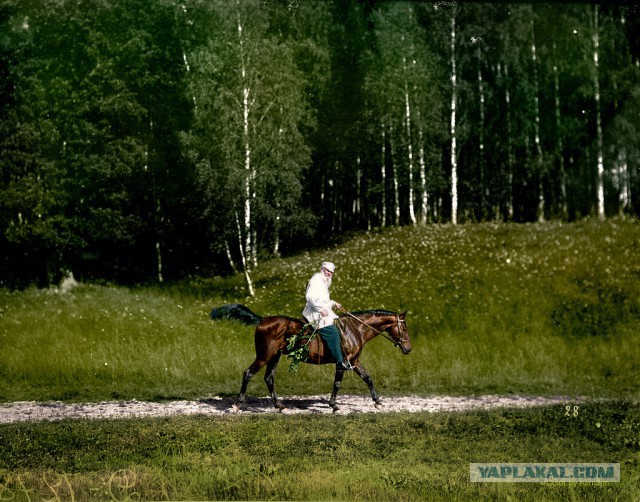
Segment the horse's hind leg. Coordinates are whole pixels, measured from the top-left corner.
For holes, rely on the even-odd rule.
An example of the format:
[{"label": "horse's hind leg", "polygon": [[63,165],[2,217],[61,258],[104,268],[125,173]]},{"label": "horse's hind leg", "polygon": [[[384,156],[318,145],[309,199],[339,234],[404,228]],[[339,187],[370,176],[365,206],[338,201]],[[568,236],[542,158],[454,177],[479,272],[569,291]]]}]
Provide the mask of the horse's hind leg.
[{"label": "horse's hind leg", "polygon": [[256,359],[251,365],[251,366],[244,371],[241,389],[239,397],[239,403],[241,406],[245,404],[246,401],[245,396],[248,384],[252,377],[263,368],[266,363],[265,361],[260,359]]},{"label": "horse's hind leg", "polygon": [[279,360],[281,356],[281,352],[277,352],[268,362],[264,379],[275,407],[280,410],[285,408],[279,400],[275,390],[275,374]]}]

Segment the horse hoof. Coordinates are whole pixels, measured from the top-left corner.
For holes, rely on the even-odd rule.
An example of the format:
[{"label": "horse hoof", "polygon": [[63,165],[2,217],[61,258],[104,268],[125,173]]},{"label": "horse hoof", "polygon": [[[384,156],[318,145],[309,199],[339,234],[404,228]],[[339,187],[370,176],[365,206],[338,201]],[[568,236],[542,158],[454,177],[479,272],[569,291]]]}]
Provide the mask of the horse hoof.
[{"label": "horse hoof", "polygon": [[330,404],[330,408],[331,407],[333,412],[335,413],[336,412],[341,408],[335,404]]},{"label": "horse hoof", "polygon": [[384,404],[380,401],[382,400],[376,400],[374,404],[375,408],[381,408],[383,405]]},{"label": "horse hoof", "polygon": [[284,410],[285,408],[285,406],[280,402],[276,402],[274,405],[277,410],[280,411]]}]

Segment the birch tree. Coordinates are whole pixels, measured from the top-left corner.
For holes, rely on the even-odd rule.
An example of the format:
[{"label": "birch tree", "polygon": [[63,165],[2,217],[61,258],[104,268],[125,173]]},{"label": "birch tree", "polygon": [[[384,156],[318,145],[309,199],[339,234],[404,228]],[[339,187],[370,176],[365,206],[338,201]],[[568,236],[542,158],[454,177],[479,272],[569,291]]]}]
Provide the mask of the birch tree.
[{"label": "birch tree", "polygon": [[534,140],[536,155],[536,164],[537,166],[536,173],[538,180],[538,204],[536,213],[538,222],[541,223],[545,221],[545,200],[543,182],[544,160],[540,132],[540,109],[538,67],[538,62],[534,20],[532,18],[531,23],[531,53],[533,80],[533,94],[534,105],[533,109],[534,117]]},{"label": "birch tree", "polygon": [[511,102],[511,93],[509,87],[510,83],[509,78],[509,67],[508,63],[504,63],[504,75],[505,85],[504,98],[506,119],[507,141],[507,150],[506,154],[507,164],[507,199],[506,203],[508,219],[512,222],[514,215],[513,186],[514,157]]},{"label": "birch tree", "polygon": [[[532,217],[538,218],[540,203],[540,174],[542,170],[541,137],[539,103],[539,92],[536,88],[537,56],[537,47],[532,37],[532,27],[533,13],[530,5],[515,5],[509,7],[508,12],[500,26],[502,34],[499,40],[498,73],[500,85],[501,105],[495,113],[500,113],[503,117],[506,139],[496,138],[501,142],[505,168],[503,175],[504,184],[502,189],[506,219],[514,221],[527,220]],[[530,184],[533,179],[535,200],[531,195]],[[534,158],[531,154],[532,143],[536,153]],[[535,206],[532,210],[527,206],[535,202]],[[532,158],[535,167],[529,170]]]},{"label": "birch tree", "polygon": [[568,212],[565,163],[564,158],[564,143],[563,138],[564,132],[561,121],[560,90],[560,85],[558,65],[558,53],[555,41],[553,44],[553,56],[555,60],[553,64],[554,100],[554,112],[556,131],[556,160],[558,163],[558,169],[560,189],[560,211],[561,217],[565,222],[569,216]]},{"label": "birch tree", "polygon": [[457,81],[456,58],[456,43],[457,39],[456,28],[456,23],[457,7],[452,7],[450,15],[450,24],[451,28],[450,35],[450,67],[451,71],[450,76],[451,87],[450,104],[450,141],[451,185],[451,224],[457,225],[458,201],[458,177],[457,154],[457,104],[458,96]]},{"label": "birch tree", "polygon": [[617,192],[617,213],[622,217],[633,212],[634,192],[634,182],[637,178],[638,162],[632,159],[639,159],[640,132],[637,118],[640,107],[640,67],[637,57],[635,62],[625,33],[633,19],[626,7],[610,13],[611,33],[606,51],[609,55],[608,59],[615,60],[616,65],[607,72],[613,89],[613,118],[605,135],[605,142],[609,145],[612,162],[612,177],[613,187]]},{"label": "birch tree", "polygon": [[[379,207],[378,225],[382,227],[386,226],[392,210],[391,197],[388,196],[387,189],[389,173],[387,167],[388,156],[393,163],[395,156],[393,151],[390,156],[393,138],[392,112],[387,91],[390,85],[386,80],[389,78],[377,48],[368,50],[365,56],[367,72],[364,82],[364,91],[367,98],[367,112],[372,134],[379,138],[378,163],[379,178],[376,183],[372,178],[370,190],[375,198],[374,207]],[[397,183],[394,181],[394,198],[397,208]],[[396,172],[393,168],[391,175]]]},{"label": "birch tree", "polygon": [[279,253],[282,224],[295,213],[303,214],[298,205],[301,194],[300,172],[311,160],[301,129],[304,124],[310,124],[309,111],[305,96],[306,82],[297,66],[295,56],[295,40],[286,39],[284,33],[270,32],[270,24],[276,16],[270,6],[255,2],[233,2],[217,2],[211,7],[205,4],[198,6],[210,16],[211,22],[201,34],[203,42],[190,56],[192,71],[192,93],[199,105],[195,112],[196,125],[191,133],[197,159],[210,187],[212,213],[222,219],[225,254],[230,255],[227,249],[234,248],[241,262],[248,295],[255,294],[252,273],[258,262],[259,239],[265,239],[264,248]]},{"label": "birch tree", "polygon": [[604,138],[602,112],[601,71],[601,52],[600,47],[603,30],[600,18],[600,7],[596,4],[577,7],[574,11],[574,44],[584,63],[574,68],[574,72],[581,72],[579,76],[583,77],[586,82],[579,88],[582,108],[580,111],[584,116],[585,125],[588,129],[584,133],[586,151],[585,160],[588,173],[587,181],[582,188],[588,194],[590,210],[594,212],[599,219],[604,219],[606,215],[605,200],[605,179]]},{"label": "birch tree", "polygon": [[[198,142],[203,146],[215,143],[222,155],[201,147],[198,155],[207,174],[222,184],[212,191],[212,196],[226,198],[224,217],[236,231],[235,239],[227,232],[225,246],[234,241],[241,261],[247,292],[251,297],[255,293],[251,276],[253,251],[255,243],[253,206],[257,195],[256,190],[257,167],[253,162],[254,137],[253,132],[261,111],[266,111],[270,106],[260,100],[261,85],[258,53],[267,24],[260,8],[248,19],[246,7],[237,1],[232,4],[216,3],[199,14],[212,16],[213,23],[208,26],[219,31],[206,38],[203,45],[191,57],[193,70],[192,93],[199,105],[196,111],[196,117],[201,126],[191,133],[196,136],[204,134],[213,136]],[[210,122],[215,115],[219,119],[210,127]]]},{"label": "birch tree", "polygon": [[[373,17],[377,45],[375,54],[368,56],[376,61],[369,63],[369,74],[367,78],[367,91],[371,101],[376,103],[375,109],[380,121],[389,127],[389,135],[384,139],[394,146],[393,158],[395,165],[393,173],[394,198],[399,197],[396,186],[405,185],[403,196],[407,199],[395,204],[396,224],[404,217],[412,224],[426,221],[428,209],[427,159],[429,153],[426,149],[433,127],[433,117],[439,112],[432,57],[426,45],[423,28],[419,25],[413,5],[409,3],[393,3],[381,7]],[[398,213],[401,209],[405,216]],[[393,129],[395,136],[390,135]]]},{"label": "birch tree", "polygon": [[593,81],[596,121],[596,145],[597,167],[597,212],[598,216],[601,220],[605,218],[604,181],[604,163],[603,140],[601,109],[600,82],[599,62],[600,56],[600,41],[599,12],[598,3],[594,4],[591,19],[591,37],[593,45],[593,56],[592,77]]},{"label": "birch tree", "polygon": [[[405,111],[404,120],[406,131],[407,159],[408,189],[408,205],[410,222],[414,225],[417,223],[414,204],[414,164],[413,141],[411,130],[412,117],[411,108],[411,101],[409,91],[409,78],[407,64],[407,53],[402,54],[402,75],[404,93]],[[405,36],[401,34],[401,41],[405,43]],[[409,55],[412,56],[411,52],[413,48],[410,44],[409,51]],[[409,8],[409,15],[411,18],[411,9]]]},{"label": "birch tree", "polygon": [[483,63],[482,38],[475,40],[476,49],[477,71],[478,96],[480,121],[479,124],[479,144],[478,161],[480,174],[481,212],[484,215],[486,203],[485,198],[488,190],[485,177],[485,85],[482,70]]}]

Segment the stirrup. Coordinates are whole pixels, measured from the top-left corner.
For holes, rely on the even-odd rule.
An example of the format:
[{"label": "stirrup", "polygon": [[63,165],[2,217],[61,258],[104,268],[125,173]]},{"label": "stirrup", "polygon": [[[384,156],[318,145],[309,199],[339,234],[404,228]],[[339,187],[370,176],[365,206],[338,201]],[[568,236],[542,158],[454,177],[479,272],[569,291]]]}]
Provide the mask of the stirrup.
[{"label": "stirrup", "polygon": [[345,371],[351,371],[354,369],[350,362],[348,360],[347,362],[337,363],[336,364],[337,369],[339,369]]}]

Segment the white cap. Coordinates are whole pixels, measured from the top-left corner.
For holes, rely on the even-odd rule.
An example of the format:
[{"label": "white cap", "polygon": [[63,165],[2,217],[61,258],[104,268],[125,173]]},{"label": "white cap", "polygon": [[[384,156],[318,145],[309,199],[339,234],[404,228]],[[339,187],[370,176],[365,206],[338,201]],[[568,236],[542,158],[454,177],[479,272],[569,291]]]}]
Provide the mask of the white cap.
[{"label": "white cap", "polygon": [[324,268],[333,273],[335,272],[335,265],[331,262],[329,262],[325,261],[324,263],[323,261],[321,267]]}]

